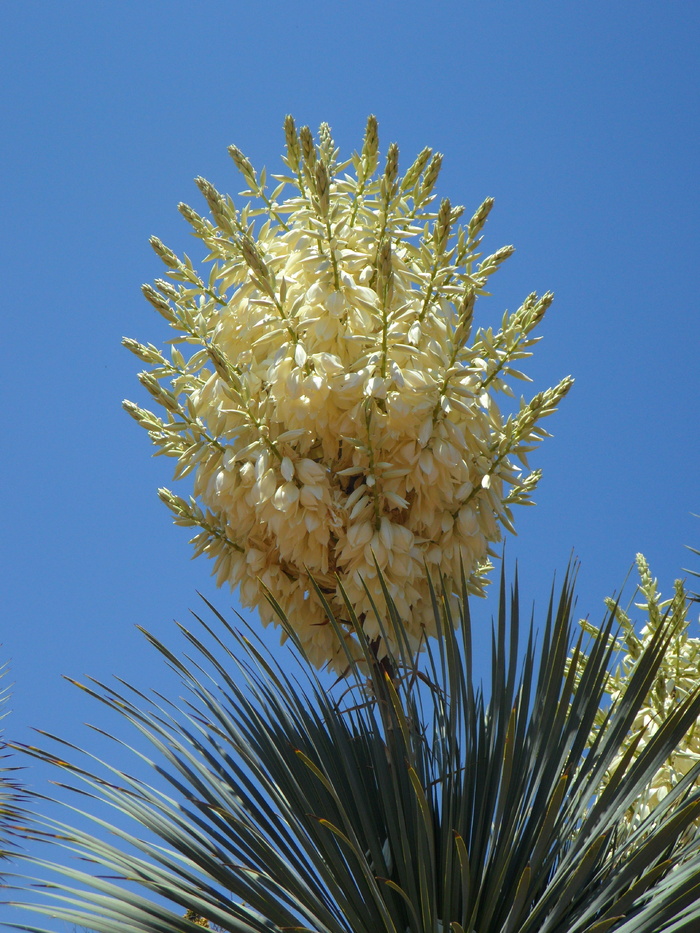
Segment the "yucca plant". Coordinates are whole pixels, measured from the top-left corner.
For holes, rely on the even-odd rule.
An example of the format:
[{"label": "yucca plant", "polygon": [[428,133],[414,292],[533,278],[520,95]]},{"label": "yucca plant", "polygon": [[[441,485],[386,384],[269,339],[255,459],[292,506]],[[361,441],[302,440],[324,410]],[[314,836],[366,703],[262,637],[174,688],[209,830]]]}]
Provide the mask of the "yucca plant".
[{"label": "yucca plant", "polygon": [[[631,827],[625,815],[700,714],[698,691],[677,702],[648,741],[629,736],[679,624],[674,614],[660,620],[630,676],[600,718],[613,648],[614,606],[600,628],[572,644],[573,575],[568,573],[541,626],[521,629],[517,581],[508,594],[503,573],[486,687],[473,652],[469,593],[483,595],[500,530],[514,531],[513,506],[529,504],[541,473],[529,470],[528,455],[547,434],[541,425],[573,384],[569,377],[502,412],[501,404],[539,337],[533,336],[553,297],[532,294],[496,328],[473,328],[475,306],[512,247],[481,254],[482,231],[494,201],[486,199],[463,228],[449,199],[432,206],[442,156],[425,148],[401,177],[398,146],[390,145],[381,170],[376,119],[369,117],[361,150],[341,164],[327,123],[315,137],[286,118],[284,169],[272,191],[238,148],[229,149],[251,200],[240,208],[199,177],[212,220],[181,204],[179,208],[208,252],[205,276],[155,238],[151,240],[169,275],[143,291],[175,333],[168,353],[127,338],[125,345],[150,367],[139,378],[164,415],[124,403],[163,454],[175,458],[177,478],[194,477],[191,499],[160,490],[177,523],[195,529],[195,553],[213,557],[217,582],[237,587],[242,605],[283,626],[299,668],[293,673],[252,635],[219,616],[182,629],[192,653],[182,659],[150,635],[150,642],[182,679],[189,697],[180,707],[122,683],[117,689],[91,680],[82,688],[126,719],[150,744],[154,783],[56,738],[49,749],[22,748],[58,770],[58,783],[76,792],[78,821],[42,818],[45,800],[37,796],[32,835],[63,850],[60,858],[24,857],[34,874],[15,878],[28,909],[101,933],[197,933],[204,925],[238,933],[447,933],[641,933],[699,929],[700,861],[698,768],[691,768],[647,816]],[[113,822],[102,817],[100,802],[114,808]],[[341,675],[333,687],[317,669]],[[93,820],[97,835],[74,823]]]},{"label": "yucca plant", "polygon": [[[214,620],[182,629],[193,653],[180,659],[151,635],[149,640],[181,677],[189,698],[182,706],[150,701],[138,689],[90,683],[82,688],[124,717],[152,743],[157,787],[131,776],[123,767],[66,761],[79,751],[63,741],[57,752],[25,750],[60,769],[60,781],[70,778],[88,817],[95,800],[107,801],[120,815],[113,827],[95,815],[99,837],[60,822],[38,820],[36,834],[88,863],[29,860],[63,875],[62,884],[25,878],[20,884],[40,884],[41,900],[33,910],[104,933],[196,931],[204,923],[234,932],[310,930],[326,933],[575,933],[688,931],[700,929],[700,839],[690,830],[700,811],[700,793],[690,790],[699,772],[694,767],[632,832],[619,833],[627,810],[700,713],[700,697],[696,691],[676,707],[639,754],[618,756],[675,632],[670,618],[660,625],[589,747],[588,739],[602,700],[610,660],[613,610],[589,645],[572,639],[572,576],[568,574],[539,629],[521,626],[517,579],[509,594],[502,575],[498,613],[493,629],[489,689],[483,689],[472,650],[470,607],[464,580],[458,620],[451,618],[451,601],[430,586],[437,638],[429,640],[422,654],[410,653],[405,628],[388,591],[383,606],[374,606],[378,626],[392,629],[400,650],[379,660],[349,602],[346,609],[364,653],[359,661],[348,651],[348,676],[329,691],[282,614],[299,667],[291,674],[250,634],[236,629],[212,609]],[[615,761],[614,773],[598,796],[601,779]],[[124,815],[135,820],[132,832],[122,828]]]}]

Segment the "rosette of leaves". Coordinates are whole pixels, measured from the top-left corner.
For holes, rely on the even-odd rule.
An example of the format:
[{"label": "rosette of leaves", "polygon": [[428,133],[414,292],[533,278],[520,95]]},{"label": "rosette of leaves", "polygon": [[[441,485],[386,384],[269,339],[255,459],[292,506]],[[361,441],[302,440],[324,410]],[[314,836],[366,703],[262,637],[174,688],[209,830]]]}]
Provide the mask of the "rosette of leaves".
[{"label": "rosette of leaves", "polygon": [[[491,550],[504,528],[514,531],[513,506],[529,503],[540,474],[528,469],[528,455],[547,432],[540,426],[572,384],[568,376],[554,388],[514,403],[507,418],[500,409],[513,381],[528,378],[518,369],[538,339],[534,333],[553,297],[531,294],[515,312],[504,314],[498,328],[473,328],[475,303],[513,247],[483,255],[480,236],[494,201],[486,199],[464,227],[458,223],[464,209],[434,198],[442,156],[426,147],[401,176],[397,145],[391,144],[381,165],[376,119],[369,117],[361,152],[342,164],[326,123],[321,126],[317,140],[287,117],[285,173],[274,176],[274,191],[235,146],[229,151],[247,186],[240,209],[202,177],[196,180],[210,211],[205,218],[183,203],[180,210],[207,251],[208,272],[198,272],[188,256],[180,258],[156,238],[151,241],[169,276],[143,288],[146,297],[174,330],[170,354],[127,338],[124,344],[151,368],[139,378],[165,413],[161,416],[127,401],[126,410],[148,431],[160,454],[176,458],[175,477],[194,476],[194,495],[188,499],[163,489],[160,494],[181,525],[195,528],[194,551],[212,558],[217,582],[239,587],[242,605],[258,609],[264,624],[275,619],[265,597],[266,589],[279,601],[314,664],[345,665],[339,638],[354,639],[340,583],[381,656],[385,648],[369,602],[381,598],[380,569],[415,649],[434,624],[426,572],[443,574],[447,590],[454,591],[464,566],[470,592],[483,593]],[[312,573],[341,626],[335,632],[313,594]]]},{"label": "rosette of leaves", "polygon": [[[205,923],[231,933],[279,933],[295,929],[324,933],[690,933],[700,926],[700,840],[688,831],[700,813],[695,765],[631,832],[625,814],[700,713],[697,690],[672,709],[643,748],[620,754],[675,634],[668,619],[657,628],[589,747],[588,740],[605,690],[615,614],[612,610],[584,653],[583,631],[572,650],[572,582],[568,575],[539,632],[521,631],[517,582],[508,596],[503,578],[493,636],[489,694],[474,680],[467,582],[464,578],[456,630],[446,593],[431,593],[437,639],[416,656],[389,591],[375,613],[379,627],[395,626],[399,650],[378,660],[355,613],[347,607],[365,663],[347,654],[350,676],[329,692],[303,654],[302,644],[288,626],[301,667],[286,672],[252,636],[236,631],[220,616],[196,632],[184,627],[190,655],[181,659],[150,635],[150,641],[182,678],[188,697],[179,708],[158,697],[151,704],[140,690],[89,683],[83,688],[131,724],[152,743],[153,781],[133,778],[122,762],[109,767],[88,755],[72,762],[79,750],[62,742],[56,752],[27,750],[57,767],[59,784],[76,789],[78,811],[89,817],[99,801],[115,808],[115,824],[95,814],[96,833],[51,820],[38,820],[35,832],[78,861],[33,860],[63,877],[57,882],[31,876],[16,882],[36,892],[31,910],[102,933],[196,933]],[[46,927],[30,923],[21,929],[43,933]],[[610,780],[600,791],[602,776],[612,769]]]}]

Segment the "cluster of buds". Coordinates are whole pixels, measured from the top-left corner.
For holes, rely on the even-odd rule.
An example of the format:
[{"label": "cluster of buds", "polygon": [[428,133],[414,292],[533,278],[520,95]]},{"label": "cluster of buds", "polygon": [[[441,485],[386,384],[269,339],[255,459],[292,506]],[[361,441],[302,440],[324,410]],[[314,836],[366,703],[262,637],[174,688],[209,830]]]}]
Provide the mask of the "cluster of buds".
[{"label": "cluster of buds", "polygon": [[[570,378],[501,414],[498,395],[514,396],[509,382],[528,378],[516,368],[539,338],[532,335],[551,302],[552,294],[530,295],[516,311],[504,314],[499,328],[472,329],[476,298],[487,293],[488,280],[513,250],[508,246],[486,257],[480,251],[481,233],[494,201],[485,200],[465,227],[457,225],[463,210],[446,199],[436,205],[434,192],[442,157],[426,147],[400,178],[398,146],[391,144],[381,169],[376,119],[370,116],[361,151],[341,165],[328,125],[322,124],[317,140],[287,116],[285,168],[272,191],[236,146],[229,151],[247,186],[242,210],[201,177],[196,181],[209,206],[211,220],[180,204],[180,210],[208,250],[209,275],[202,279],[187,256],[180,259],[156,238],[150,241],[167,268],[168,279],[144,287],[145,296],[176,332],[169,356],[129,339],[124,343],[151,368],[140,381],[165,411],[163,418],[127,401],[126,410],[146,428],[161,453],[177,458],[175,477],[194,476],[193,496],[185,498],[160,490],[177,523],[196,528],[195,552],[213,558],[217,583],[239,588],[242,606],[259,609],[264,624],[275,619],[272,600],[284,611],[314,664],[342,670],[346,657],[337,631],[346,632],[349,649],[356,650],[347,605],[351,605],[380,657],[385,649],[375,609],[384,606],[383,586],[388,587],[416,650],[435,627],[428,578],[442,579],[448,592],[460,589],[463,578],[473,593],[483,593],[493,548],[504,528],[513,532],[513,505],[529,504],[540,471],[529,471],[527,455],[547,433],[540,425],[569,389]],[[329,625],[324,599],[339,624]]]}]

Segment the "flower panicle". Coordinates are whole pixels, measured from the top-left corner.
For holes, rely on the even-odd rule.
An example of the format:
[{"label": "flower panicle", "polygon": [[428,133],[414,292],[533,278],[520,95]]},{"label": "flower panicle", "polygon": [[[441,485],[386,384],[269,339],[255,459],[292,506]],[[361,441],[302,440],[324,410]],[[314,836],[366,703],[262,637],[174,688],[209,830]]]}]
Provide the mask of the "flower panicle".
[{"label": "flower panicle", "polygon": [[504,529],[515,533],[514,506],[530,504],[541,473],[530,470],[526,458],[547,434],[541,426],[571,387],[569,376],[505,417],[496,401],[497,393],[513,394],[509,382],[529,378],[513,365],[529,356],[552,296],[531,294],[514,314],[504,314],[499,328],[474,328],[477,298],[513,249],[507,246],[484,258],[477,252],[494,199],[486,198],[463,227],[463,208],[436,197],[443,156],[426,146],[401,177],[398,145],[390,145],[381,166],[377,120],[369,116],[360,152],[342,164],[328,124],[322,124],[317,137],[287,115],[284,124],[286,174],[275,176],[279,186],[269,195],[264,170],[259,173],[236,145],[228,152],[248,187],[238,208],[203,177],[195,180],[210,212],[206,218],[182,203],[179,210],[209,251],[206,277],[154,237],[150,244],[167,268],[167,277],[143,288],[144,295],[175,332],[169,358],[154,346],[125,338],[125,346],[150,368],[138,378],[165,415],[161,419],[130,402],[124,405],[163,453],[176,459],[175,477],[194,475],[194,495],[190,501],[162,493],[178,524],[196,528],[195,553],[212,557],[217,581],[239,587],[242,605],[259,608],[263,622],[274,621],[266,593],[297,623],[304,647],[318,664],[341,665],[343,651],[314,594],[311,575],[353,642],[346,601],[350,599],[369,637],[384,649],[372,605],[382,599],[378,567],[418,648],[434,624],[427,574],[436,570],[456,589],[464,571],[471,591],[483,594],[494,549]]},{"label": "flower panicle", "polygon": [[[674,580],[673,595],[663,599],[644,555],[637,554],[636,563],[639,580],[635,606],[643,615],[638,622],[620,604],[619,598],[606,598],[605,603],[619,627],[619,633],[609,636],[617,658],[616,666],[608,678],[605,689],[613,703],[623,695],[645,653],[661,628],[667,627],[672,634],[663,655],[659,669],[618,753],[611,763],[603,779],[603,787],[608,784],[624,755],[631,755],[635,760],[652,741],[664,722],[697,691],[697,672],[700,665],[700,638],[690,636],[690,617],[691,597],[682,580]],[[624,815],[622,830],[631,835],[700,760],[700,719],[680,739],[673,753],[652,776],[644,791]],[[590,740],[592,744],[605,720],[607,709],[601,707]],[[588,620],[581,620],[582,629],[595,638],[600,637],[600,630]],[[683,797],[674,807],[682,805]]]}]

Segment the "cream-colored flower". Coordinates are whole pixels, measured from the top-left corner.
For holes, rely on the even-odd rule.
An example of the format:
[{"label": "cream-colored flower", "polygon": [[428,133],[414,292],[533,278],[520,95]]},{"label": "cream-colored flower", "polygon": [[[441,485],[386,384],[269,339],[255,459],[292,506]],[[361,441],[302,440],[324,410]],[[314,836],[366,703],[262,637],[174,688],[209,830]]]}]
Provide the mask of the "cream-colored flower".
[{"label": "cream-colored flower", "polygon": [[[675,631],[662,660],[656,679],[635,719],[628,736],[606,775],[606,783],[633,741],[639,740],[634,758],[645,748],[668,717],[688,695],[697,689],[700,664],[700,639],[689,636],[688,595],[681,581],[676,581],[674,596],[663,601],[644,555],[637,554],[637,565],[640,577],[639,589],[642,601],[636,604],[646,617],[645,625],[635,624],[613,599],[607,600],[608,607],[614,610],[622,631],[615,645],[618,652],[619,662],[609,679],[606,688],[613,703],[622,696],[635,670],[639,659],[661,625],[670,623]],[[644,792],[627,814],[627,824],[634,829],[657,806],[679,781],[700,759],[700,719],[680,741],[672,755],[655,774]],[[601,708],[591,740],[592,742],[608,711]],[[583,627],[593,635],[599,630],[585,621]]]},{"label": "cream-colored flower", "polygon": [[404,619],[415,648],[434,631],[426,567],[440,573],[457,590],[462,569],[473,592],[483,592],[490,547],[500,539],[502,527],[513,530],[512,505],[528,503],[539,473],[522,474],[517,466],[544,435],[538,421],[553,411],[571,384],[569,377],[504,418],[497,402],[511,377],[524,378],[513,366],[532,352],[533,332],[552,299],[530,295],[516,312],[504,316],[500,330],[471,330],[475,301],[512,248],[481,257],[481,232],[493,202],[487,199],[464,228],[456,226],[462,211],[445,199],[435,208],[434,191],[442,156],[424,149],[402,178],[398,174],[398,148],[392,144],[380,172],[375,119],[370,117],[362,150],[341,166],[326,124],[315,144],[307,127],[298,134],[292,118],[286,119],[286,172],[272,193],[235,148],[231,150],[236,165],[244,167],[250,202],[239,211],[203,179],[196,180],[213,215],[210,221],[182,204],[180,208],[207,249],[212,271],[205,279],[154,238],[152,244],[167,266],[169,279],[143,290],[176,332],[171,358],[131,340],[125,344],[153,368],[141,381],[166,411],[163,420],[129,402],[127,407],[164,453],[177,458],[176,477],[194,473],[193,502],[163,492],[179,523],[196,526],[195,551],[214,558],[217,580],[239,587],[242,605],[259,608],[263,622],[274,620],[266,589],[287,614],[313,661],[342,669],[345,655],[307,576],[312,573],[342,628],[350,629],[341,585],[380,654],[385,650],[371,603],[384,603],[379,570]]}]

